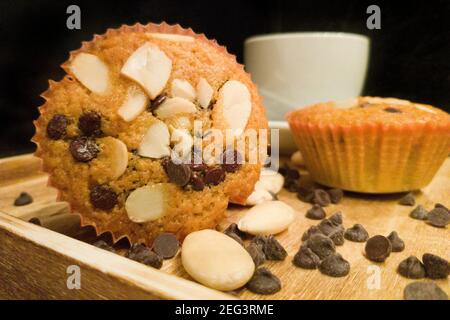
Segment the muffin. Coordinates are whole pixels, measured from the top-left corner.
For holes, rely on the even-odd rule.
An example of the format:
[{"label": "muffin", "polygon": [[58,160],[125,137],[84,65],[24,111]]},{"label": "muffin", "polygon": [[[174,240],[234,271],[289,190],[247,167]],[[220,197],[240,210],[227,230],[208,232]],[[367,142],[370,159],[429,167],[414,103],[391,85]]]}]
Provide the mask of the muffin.
[{"label": "muffin", "polygon": [[368,193],[394,193],[420,189],[429,183],[450,152],[450,114],[431,106],[392,98],[360,97],[349,101],[320,103],[291,112],[286,116],[298,147],[302,153],[307,167],[313,179],[324,185],[352,191]]},{"label": "muffin", "polygon": [[[244,203],[258,179],[262,160],[249,163],[247,155],[232,146],[243,144],[244,148],[255,149],[243,133],[248,129],[267,129],[267,120],[257,90],[250,77],[232,55],[214,41],[187,29],[164,24],[155,24],[126,26],[95,36],[92,41],[83,43],[80,49],[71,52],[69,60],[61,66],[67,73],[60,82],[50,81],[49,89],[42,95],[46,102],[40,109],[40,117],[35,121],[36,133],[33,139],[37,146],[36,156],[42,158],[44,170],[49,173],[49,184],[59,190],[60,198],[68,202],[73,210],[81,215],[82,225],[93,225],[99,233],[110,231],[115,240],[127,236],[131,241],[151,245],[152,240],[161,232],[175,233],[180,240],[194,230],[212,228],[223,218],[228,202]],[[217,137],[231,129],[231,138],[220,144]]]}]

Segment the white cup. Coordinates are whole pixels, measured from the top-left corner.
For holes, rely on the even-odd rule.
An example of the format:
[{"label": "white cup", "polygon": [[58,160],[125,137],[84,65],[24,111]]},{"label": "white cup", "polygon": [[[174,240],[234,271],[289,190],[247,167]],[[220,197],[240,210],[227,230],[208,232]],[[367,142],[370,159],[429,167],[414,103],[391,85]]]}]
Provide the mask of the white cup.
[{"label": "white cup", "polygon": [[251,73],[253,81],[258,85],[259,91],[263,97],[269,120],[284,120],[285,113],[296,108],[314,103],[332,100],[343,100],[355,97],[360,95],[363,87],[368,63],[369,45],[369,39],[361,35],[345,33],[331,33],[316,32],[312,33],[290,33],[255,36],[246,40],[244,47],[244,58],[247,71]]}]

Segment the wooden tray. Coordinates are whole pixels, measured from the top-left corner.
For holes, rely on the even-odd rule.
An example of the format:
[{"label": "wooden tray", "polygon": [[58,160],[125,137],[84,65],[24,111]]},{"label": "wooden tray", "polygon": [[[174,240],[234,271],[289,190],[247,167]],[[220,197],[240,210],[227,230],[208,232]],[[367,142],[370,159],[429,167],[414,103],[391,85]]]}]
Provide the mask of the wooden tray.
[{"label": "wooden tray", "polygon": [[[0,160],[0,212],[0,257],[0,298],[92,298],[97,299],[120,298],[207,299],[229,299],[235,296],[209,289],[192,281],[182,268],[179,256],[165,262],[161,270],[156,270],[53,231],[26,222],[31,218],[69,212],[66,203],[56,201],[56,191],[48,187],[46,175],[39,170],[40,161],[29,154]],[[265,262],[266,266],[282,280],[283,288],[279,293],[269,296],[256,295],[244,289],[237,293],[239,298],[250,299],[402,299],[403,288],[411,281],[400,276],[395,271],[400,261],[411,255],[421,257],[423,253],[430,252],[449,259],[450,253],[450,233],[448,229],[434,228],[421,221],[412,220],[408,215],[412,208],[398,205],[399,195],[376,196],[346,195],[342,203],[325,208],[329,215],[340,209],[343,213],[345,226],[349,227],[356,223],[362,223],[371,235],[380,234],[386,235],[395,229],[407,244],[404,252],[391,254],[385,263],[377,264],[368,261],[363,255],[364,244],[347,241],[337,249],[351,264],[350,274],[343,278],[333,278],[322,275],[319,271],[295,268],[291,261],[301,242],[301,235],[308,227],[318,223],[303,217],[310,204],[299,201],[294,194],[283,190],[279,195],[280,199],[288,203],[297,210],[297,218],[288,230],[277,237],[290,254],[284,262]],[[430,209],[437,201],[450,206],[450,160],[448,158],[430,185],[417,195],[417,202]],[[68,289],[66,283],[68,277],[67,270],[68,265],[78,265],[81,269],[81,290]],[[13,207],[14,200],[22,190],[33,195],[34,203],[22,207]],[[247,209],[236,206],[229,209],[222,228],[237,220]],[[449,280],[438,280],[438,284],[450,295]],[[308,179],[307,173],[302,172],[302,179]]]}]

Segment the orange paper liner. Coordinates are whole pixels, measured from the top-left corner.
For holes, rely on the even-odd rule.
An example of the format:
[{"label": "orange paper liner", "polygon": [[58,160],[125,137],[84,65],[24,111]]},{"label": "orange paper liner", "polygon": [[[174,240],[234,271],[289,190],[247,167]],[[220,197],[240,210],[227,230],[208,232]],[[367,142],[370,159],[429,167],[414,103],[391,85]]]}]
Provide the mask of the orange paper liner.
[{"label": "orange paper liner", "polygon": [[351,191],[369,193],[388,193],[403,192],[420,189],[430,182],[450,152],[450,124],[444,125],[417,123],[413,125],[386,125],[382,123],[349,126],[333,125],[317,125],[300,121],[291,113],[287,117],[295,141],[304,158],[307,167],[313,179],[323,185]]}]

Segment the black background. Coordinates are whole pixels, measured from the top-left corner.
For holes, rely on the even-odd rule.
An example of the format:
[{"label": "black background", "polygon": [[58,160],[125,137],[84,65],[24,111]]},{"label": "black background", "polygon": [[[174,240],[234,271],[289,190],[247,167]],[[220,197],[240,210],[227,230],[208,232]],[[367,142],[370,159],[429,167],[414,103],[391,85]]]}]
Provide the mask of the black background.
[{"label": "black background", "polygon": [[[165,21],[191,27],[197,32],[204,32],[208,37],[217,39],[242,61],[243,40],[251,35],[275,32],[302,31],[341,31],[365,34],[371,38],[372,46],[368,76],[364,91],[365,95],[392,96],[432,104],[450,111],[450,0],[370,2],[358,0],[338,1],[310,0],[286,1],[173,1],[163,0],[119,1],[60,1],[0,0],[0,111],[0,156],[4,156],[33,151],[35,146],[29,141],[34,131],[32,120],[38,117],[37,107],[43,102],[39,96],[47,87],[49,79],[59,79],[64,75],[59,65],[67,59],[69,50],[78,49],[82,40],[91,40],[93,33],[103,33],[107,28],[128,24]],[[67,30],[66,25],[66,7],[74,3],[81,7],[81,30]],[[368,30],[366,26],[367,6],[375,3],[381,7],[381,30]]]}]

